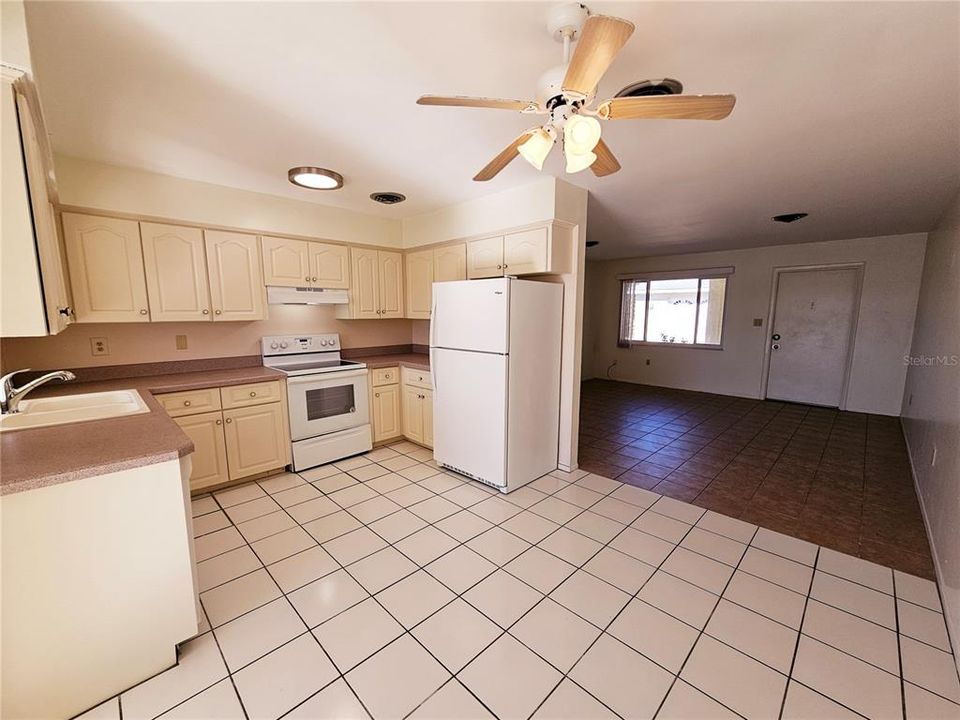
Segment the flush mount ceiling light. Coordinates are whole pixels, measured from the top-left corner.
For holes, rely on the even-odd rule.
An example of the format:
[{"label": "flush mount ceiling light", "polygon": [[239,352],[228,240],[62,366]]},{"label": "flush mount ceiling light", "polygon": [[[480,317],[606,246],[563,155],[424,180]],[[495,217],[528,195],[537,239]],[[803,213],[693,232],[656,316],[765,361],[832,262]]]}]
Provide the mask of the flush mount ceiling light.
[{"label": "flush mount ceiling light", "polygon": [[528,129],[509,144],[474,177],[475,181],[490,181],[519,154],[540,171],[553,143],[562,140],[568,174],[589,168],[597,178],[613,174],[622,167],[600,136],[600,122],[641,119],[721,120],[729,115],[736,101],[734,95],[682,95],[682,84],[670,78],[633,84],[614,97],[594,105],[598,84],[634,31],[633,23],[619,18],[592,14],[584,4],[574,2],[551,8],[547,20],[547,32],[563,46],[563,63],[546,71],[540,78],[536,100],[521,100],[475,97],[424,95],[417,100],[419,105],[485,108],[516,111],[525,115],[541,115],[550,118],[541,126]]},{"label": "flush mount ceiling light", "polygon": [[309,189],[320,190],[334,190],[343,187],[343,177],[338,173],[328,169],[310,166],[292,167],[288,172],[288,179],[292,184]]},{"label": "flush mount ceiling light", "polygon": [[781,223],[792,223],[807,217],[807,213],[800,212],[798,213],[790,213],[773,216],[771,220]]}]

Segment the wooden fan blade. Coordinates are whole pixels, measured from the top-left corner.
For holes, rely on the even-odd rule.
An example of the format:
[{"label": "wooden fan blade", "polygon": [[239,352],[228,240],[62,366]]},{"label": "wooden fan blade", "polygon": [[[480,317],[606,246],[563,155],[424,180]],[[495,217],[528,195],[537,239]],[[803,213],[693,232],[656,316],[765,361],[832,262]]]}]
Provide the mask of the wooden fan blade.
[{"label": "wooden fan blade", "polygon": [[601,139],[595,147],[593,151],[598,157],[590,167],[595,176],[600,177],[604,177],[617,172],[622,168],[619,162],[602,139]]},{"label": "wooden fan blade", "polygon": [[446,96],[424,95],[417,100],[417,104],[428,106],[443,106],[500,109],[532,112],[537,110],[537,104],[533,101],[460,96]]},{"label": "wooden fan blade", "polygon": [[479,172],[474,176],[473,180],[483,182],[488,181],[494,177],[506,167],[518,154],[518,149],[521,144],[526,141],[531,134],[536,131],[536,128],[531,130],[526,131],[518,137],[492,160]]},{"label": "wooden fan blade", "polygon": [[731,113],[736,101],[735,95],[666,95],[656,96],[613,98],[603,103],[597,108],[601,118],[614,120],[627,119],[676,119],[719,120],[725,118]]},{"label": "wooden fan blade", "polygon": [[634,25],[628,21],[610,16],[594,15],[586,19],[562,84],[562,90],[587,96],[592,92],[617,55],[634,31]]}]

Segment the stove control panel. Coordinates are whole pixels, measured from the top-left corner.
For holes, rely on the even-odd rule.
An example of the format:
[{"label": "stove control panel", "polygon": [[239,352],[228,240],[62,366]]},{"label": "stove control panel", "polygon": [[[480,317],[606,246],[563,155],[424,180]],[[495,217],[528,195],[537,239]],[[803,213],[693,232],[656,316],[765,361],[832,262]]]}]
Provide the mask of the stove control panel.
[{"label": "stove control panel", "polygon": [[340,347],[339,335],[335,333],[329,334],[309,335],[268,336],[261,339],[261,352],[262,356],[339,351]]}]

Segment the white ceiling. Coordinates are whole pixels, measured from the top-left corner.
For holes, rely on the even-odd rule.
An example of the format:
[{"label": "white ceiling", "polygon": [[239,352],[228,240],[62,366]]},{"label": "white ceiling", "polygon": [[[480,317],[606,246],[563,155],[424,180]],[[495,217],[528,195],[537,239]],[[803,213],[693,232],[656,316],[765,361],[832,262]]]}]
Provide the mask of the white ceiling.
[{"label": "white ceiling", "polygon": [[[503,111],[419,107],[414,100],[423,93],[533,98],[539,74],[560,60],[560,47],[544,31],[546,3],[29,2],[27,10],[33,58],[56,150],[64,154],[399,218],[532,181],[537,172],[519,158],[490,183],[474,183],[471,176],[516,135],[531,124],[531,118]],[[601,243],[589,256],[599,258],[740,247],[930,230],[960,183],[960,4],[953,2],[719,2],[597,3],[591,9],[631,19],[638,29],[600,85],[598,96],[607,97],[634,80],[667,76],[681,80],[689,93],[732,92],[739,98],[734,113],[725,121],[626,121],[605,123],[604,136],[625,167],[619,174],[598,180],[587,172],[566,177],[555,151],[545,170],[591,190],[588,237]],[[311,163],[336,169],[347,178],[343,191],[321,194],[292,187],[286,180],[287,167]],[[369,201],[369,192],[402,191],[409,201],[389,209]],[[810,218],[791,226],[773,224],[769,216],[790,211],[809,211]]]}]

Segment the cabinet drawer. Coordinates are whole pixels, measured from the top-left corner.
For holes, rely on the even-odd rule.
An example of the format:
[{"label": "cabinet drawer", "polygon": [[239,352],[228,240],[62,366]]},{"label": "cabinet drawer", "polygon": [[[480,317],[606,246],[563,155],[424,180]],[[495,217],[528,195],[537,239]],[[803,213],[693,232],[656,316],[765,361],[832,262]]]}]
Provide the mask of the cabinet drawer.
[{"label": "cabinet drawer", "polygon": [[432,380],[430,371],[419,370],[406,367],[402,367],[402,380],[404,385],[409,385],[425,389],[432,389]]},{"label": "cabinet drawer", "polygon": [[208,412],[221,409],[221,400],[218,388],[207,388],[197,390],[156,395],[156,398],[171,417],[176,417]]},{"label": "cabinet drawer", "polygon": [[224,387],[220,389],[222,404],[224,409],[243,407],[280,401],[283,390],[281,381],[272,381]]},{"label": "cabinet drawer", "polygon": [[375,387],[392,384],[397,384],[400,379],[399,367],[376,368],[370,371],[371,385]]}]

